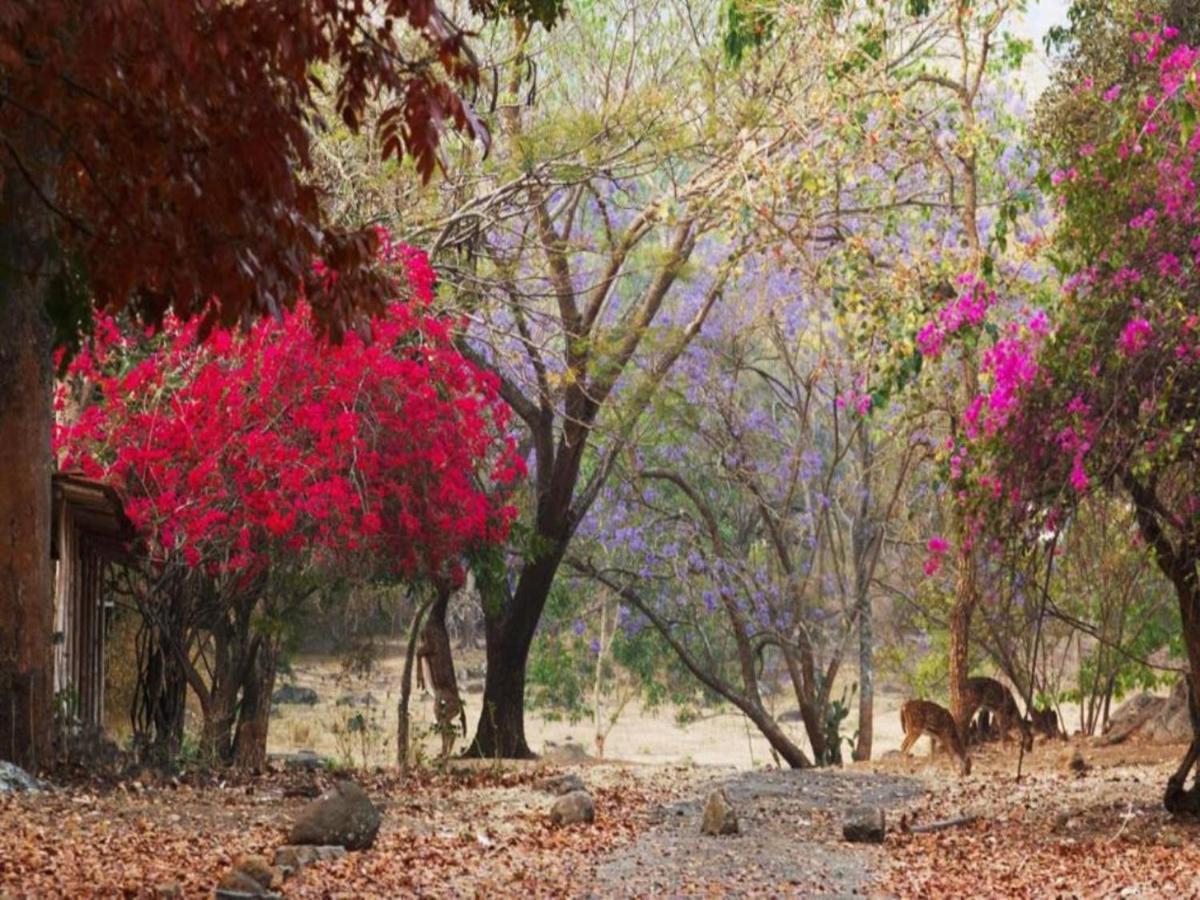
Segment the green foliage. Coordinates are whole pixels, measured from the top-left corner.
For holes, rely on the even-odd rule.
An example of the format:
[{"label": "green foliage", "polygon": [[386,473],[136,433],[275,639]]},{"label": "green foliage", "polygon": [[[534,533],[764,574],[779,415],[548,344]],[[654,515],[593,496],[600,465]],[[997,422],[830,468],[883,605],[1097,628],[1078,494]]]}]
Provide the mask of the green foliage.
[{"label": "green foliage", "polygon": [[[726,63],[735,67],[741,63],[747,51],[758,49],[770,38],[775,23],[770,4],[761,0],[726,0],[721,13],[723,33],[722,42]],[[840,5],[834,0],[826,0],[826,6]]]},{"label": "green foliage", "polygon": [[839,765],[843,764],[842,743],[852,747],[857,739],[857,732],[850,736],[842,736],[841,731],[842,723],[847,719],[851,711],[854,696],[857,692],[857,683],[848,688],[844,688],[839,698],[831,700],[826,713],[823,725],[826,745],[824,753],[817,756],[815,761],[818,766]]},{"label": "green foliage", "polygon": [[1060,691],[1057,699],[1097,707],[1106,697],[1117,701],[1131,691],[1151,690],[1163,684],[1166,675],[1143,662],[1163,652],[1177,659],[1183,655],[1179,609],[1170,586],[1157,570],[1148,551],[1137,538],[1130,511],[1121,503],[1096,498],[1082,507],[1073,524],[1050,588],[1055,608],[1081,623],[1087,623],[1075,684]]},{"label": "green foliage", "polygon": [[512,19],[524,22],[541,24],[548,31],[566,15],[567,9],[565,0],[472,0],[472,9],[488,20]]},{"label": "green foliage", "polygon": [[[533,640],[527,672],[527,704],[552,720],[564,719],[574,724],[594,714],[592,704],[596,673],[598,640],[594,626],[595,612],[584,614],[584,609],[598,602],[585,583],[559,582],[553,586],[543,616],[543,625]],[[698,708],[715,704],[715,697],[697,695],[695,682],[653,628],[628,629],[621,623],[612,634],[611,643],[601,662],[600,678],[606,699],[612,701],[615,693],[640,702],[643,708],[654,709],[668,702],[679,706],[683,718],[696,717]],[[603,708],[610,718],[620,712],[618,701]]]},{"label": "green foliage", "polygon": [[[948,695],[947,675],[949,660],[949,633],[945,626],[930,621],[927,629],[920,637],[906,636],[897,643],[877,649],[877,659],[880,671],[898,678],[905,686],[905,693],[910,696],[944,701]],[[929,643],[927,648],[916,654],[913,645],[917,640]]]}]

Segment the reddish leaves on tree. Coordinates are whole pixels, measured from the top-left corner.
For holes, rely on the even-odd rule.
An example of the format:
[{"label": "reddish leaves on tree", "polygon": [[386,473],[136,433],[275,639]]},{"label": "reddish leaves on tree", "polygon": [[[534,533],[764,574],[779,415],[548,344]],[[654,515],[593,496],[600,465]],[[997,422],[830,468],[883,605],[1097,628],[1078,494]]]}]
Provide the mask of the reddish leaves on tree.
[{"label": "reddish leaves on tree", "polygon": [[[200,311],[228,326],[258,312],[276,313],[294,299],[302,283],[320,324],[339,333],[353,305],[379,314],[387,297],[387,280],[372,268],[377,248],[372,230],[342,232],[324,223],[320,191],[309,176],[317,99],[330,90],[338,116],[353,129],[365,120],[369,103],[383,101],[378,135],[384,156],[409,156],[426,179],[437,164],[440,132],[448,126],[486,142],[487,134],[457,90],[477,82],[477,68],[460,31],[431,0],[258,0],[249,4],[205,0],[0,0],[0,78],[5,83],[0,122],[2,176],[28,178],[47,204],[60,213],[61,233],[100,308],[116,310],[131,302],[149,320],[158,323],[169,308],[184,319]],[[325,258],[343,274],[333,295],[308,278],[313,257]]]},{"label": "reddish leaves on tree", "polygon": [[[147,540],[152,560],[181,559],[214,575],[252,575],[282,563],[360,573],[386,571],[405,576],[455,576],[464,552],[505,538],[516,511],[503,503],[507,487],[524,474],[524,464],[507,432],[508,414],[493,377],[462,357],[452,343],[453,322],[430,314],[433,274],[424,253],[392,242],[382,233],[384,258],[406,274],[409,297],[388,303],[368,340],[352,332],[338,345],[314,335],[311,307],[303,300],[279,319],[260,319],[248,331],[216,329],[200,340],[198,319],[186,324],[171,316],[158,334],[123,333],[111,316],[98,318],[94,337],[71,362],[57,399],[62,407],[84,383],[95,400],[55,433],[61,466],[112,479],[124,487],[129,515]],[[331,285],[339,276],[322,264],[314,267],[316,280]]]}]

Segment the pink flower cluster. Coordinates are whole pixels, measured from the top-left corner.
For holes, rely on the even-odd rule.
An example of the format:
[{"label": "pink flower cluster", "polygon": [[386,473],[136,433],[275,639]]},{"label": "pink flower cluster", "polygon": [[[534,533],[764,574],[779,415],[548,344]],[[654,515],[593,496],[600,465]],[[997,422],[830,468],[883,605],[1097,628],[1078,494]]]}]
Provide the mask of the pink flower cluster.
[{"label": "pink flower cluster", "polygon": [[935,535],[928,540],[926,548],[928,554],[923,568],[926,576],[933,576],[940,570],[946,555],[950,547],[949,543],[945,538]]},{"label": "pink flower cluster", "polygon": [[941,354],[946,339],[962,329],[980,325],[984,320],[988,310],[996,302],[996,295],[982,278],[967,272],[959,277],[960,293],[937,313],[936,317],[921,328],[916,337],[917,347],[923,356],[935,358]]},{"label": "pink flower cluster", "polygon": [[1142,351],[1150,341],[1153,331],[1149,321],[1144,318],[1138,317],[1130,320],[1123,329],[1118,340],[1118,346],[1122,354],[1127,357],[1131,357]]},{"label": "pink flower cluster", "polygon": [[872,396],[866,392],[852,389],[836,396],[835,405],[838,410],[851,408],[860,416],[866,416],[870,411],[873,403]]},{"label": "pink flower cluster", "polygon": [[[1200,316],[1193,304],[1200,283],[1200,129],[1193,124],[1200,116],[1200,50],[1177,44],[1178,32],[1156,19],[1152,28],[1135,35],[1134,65],[1147,67],[1123,84],[1096,85],[1085,79],[1078,93],[1091,92],[1115,109],[1096,113],[1112,127],[1065,159],[1051,176],[1065,218],[1055,240],[1059,257],[1074,266],[1063,287],[1061,314],[1052,327],[1045,313],[1035,310],[1007,326],[981,354],[980,390],[963,411],[963,434],[946,444],[953,490],[966,526],[954,537],[965,544],[978,538],[985,522],[1029,536],[1057,528],[1076,497],[1123,473],[1177,463],[1180,443],[1195,447],[1193,409],[1175,401],[1182,384],[1192,391],[1200,378]],[[963,292],[919,331],[916,344],[925,356],[939,356],[951,334],[980,324],[995,300],[977,279],[965,279]],[[935,575],[941,568],[949,545],[936,537],[926,545],[925,573]],[[1181,498],[1184,509],[1200,509],[1200,488]]]}]

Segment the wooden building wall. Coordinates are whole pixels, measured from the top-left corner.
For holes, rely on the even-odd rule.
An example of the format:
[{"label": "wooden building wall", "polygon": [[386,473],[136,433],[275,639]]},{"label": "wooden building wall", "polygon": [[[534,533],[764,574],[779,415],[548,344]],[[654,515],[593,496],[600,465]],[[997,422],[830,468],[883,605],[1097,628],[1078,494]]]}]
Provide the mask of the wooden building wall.
[{"label": "wooden building wall", "polygon": [[82,725],[101,729],[104,715],[106,598],[104,588],[104,572],[106,565],[125,556],[125,543],[130,530],[115,492],[106,485],[77,476],[55,475],[55,614],[54,689],[57,696],[71,702],[71,711]]}]

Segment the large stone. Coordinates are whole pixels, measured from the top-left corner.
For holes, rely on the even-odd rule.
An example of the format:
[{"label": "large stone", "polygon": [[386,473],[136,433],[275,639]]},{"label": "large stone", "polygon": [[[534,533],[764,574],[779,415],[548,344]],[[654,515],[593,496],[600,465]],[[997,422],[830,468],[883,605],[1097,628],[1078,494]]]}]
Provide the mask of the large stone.
[{"label": "large stone", "polygon": [[373,845],[381,823],[381,814],[360,786],[350,781],[338,781],[332,789],[302,809],[289,834],[288,843],[295,845],[340,845],[349,850],[367,849]]},{"label": "large stone", "polygon": [[737,834],[740,830],[736,812],[723,788],[718,788],[710,792],[704,808],[701,823],[701,830],[703,834],[716,836]]},{"label": "large stone", "polygon": [[18,766],[5,761],[0,761],[0,793],[32,791],[42,790],[43,785]]},{"label": "large stone", "polygon": [[1180,679],[1168,697],[1160,697],[1145,693],[1136,694],[1124,703],[1112,714],[1104,734],[1095,742],[1099,745],[1118,744],[1130,739],[1159,744],[1191,742],[1192,733],[1186,680]]},{"label": "large stone", "polygon": [[1144,738],[1151,743],[1160,744],[1189,743],[1192,739],[1192,731],[1191,718],[1188,706],[1187,681],[1180,677],[1168,698],[1157,714],[1148,721],[1144,729]]},{"label": "large stone", "polygon": [[294,753],[274,753],[268,755],[268,761],[276,765],[281,764],[286,769],[296,771],[314,771],[321,770],[327,767],[326,760],[310,749],[301,749]]},{"label": "large stone", "polygon": [[589,793],[583,790],[576,790],[563,795],[554,803],[550,811],[550,822],[557,826],[566,826],[583,823],[594,823],[595,815],[594,801]]},{"label": "large stone", "polygon": [[315,705],[319,700],[317,692],[313,689],[292,684],[288,684],[281,687],[272,694],[271,701],[273,705],[290,704]]},{"label": "large stone", "polygon": [[885,835],[885,815],[882,809],[875,807],[858,807],[847,812],[843,822],[843,836],[846,841],[854,843],[883,843]]},{"label": "large stone", "polygon": [[557,795],[563,795],[575,791],[586,791],[586,786],[579,774],[571,773],[563,773],[556,775],[548,776],[538,781],[537,786],[540,790]]},{"label": "large stone", "polygon": [[1128,739],[1142,728],[1148,720],[1160,711],[1165,704],[1166,699],[1144,692],[1133,696],[1121,705],[1111,716],[1105,733],[1095,742],[1100,745],[1107,745],[1120,743]]}]

